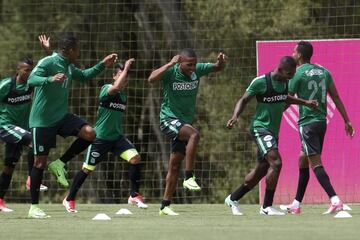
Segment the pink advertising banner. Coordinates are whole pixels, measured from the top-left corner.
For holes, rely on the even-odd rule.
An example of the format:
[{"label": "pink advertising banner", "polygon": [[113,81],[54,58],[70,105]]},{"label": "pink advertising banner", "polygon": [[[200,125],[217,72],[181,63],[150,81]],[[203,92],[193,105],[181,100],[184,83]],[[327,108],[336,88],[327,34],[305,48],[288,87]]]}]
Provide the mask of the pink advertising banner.
[{"label": "pink advertising banner", "polygon": [[[312,58],[312,62],[323,66],[331,72],[337,89],[355,129],[358,130],[352,140],[347,136],[344,129],[344,123],[340,114],[332,101],[328,95],[328,113],[327,120],[328,124],[327,129],[322,156],[323,163],[336,192],[345,203],[360,202],[360,90],[360,39],[341,39],[339,40],[310,40],[314,48],[314,54]],[[295,196],[298,178],[298,157],[301,147],[297,125],[298,111],[296,106],[292,106],[284,113],[279,137],[279,148],[283,161],[283,166],[277,189],[275,196],[274,203],[289,203]],[[272,70],[276,67],[281,57],[287,55],[291,56],[297,41],[257,41],[257,66],[258,76]],[[328,203],[329,199],[311,171],[310,181],[303,202],[306,203]],[[262,181],[260,189],[260,199],[263,200],[263,195],[266,184]]]}]

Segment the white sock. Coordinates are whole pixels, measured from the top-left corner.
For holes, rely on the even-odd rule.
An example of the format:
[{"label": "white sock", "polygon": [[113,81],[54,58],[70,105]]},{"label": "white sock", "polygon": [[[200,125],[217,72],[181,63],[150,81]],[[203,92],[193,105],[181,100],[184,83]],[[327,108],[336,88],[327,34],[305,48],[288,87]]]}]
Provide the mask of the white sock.
[{"label": "white sock", "polygon": [[292,207],[296,208],[300,208],[301,203],[295,199],[294,199],[292,203]]},{"label": "white sock", "polygon": [[336,195],[330,198],[330,200],[332,205],[335,205],[340,203],[340,200],[338,196]]}]

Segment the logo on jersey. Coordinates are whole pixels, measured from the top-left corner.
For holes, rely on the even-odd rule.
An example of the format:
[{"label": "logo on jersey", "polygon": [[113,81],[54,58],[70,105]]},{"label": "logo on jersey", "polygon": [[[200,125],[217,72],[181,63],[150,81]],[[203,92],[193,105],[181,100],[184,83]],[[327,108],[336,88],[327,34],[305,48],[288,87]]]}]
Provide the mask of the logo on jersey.
[{"label": "logo on jersey", "polygon": [[112,108],[119,110],[126,110],[126,105],[119,103],[114,102],[110,102],[109,107]]},{"label": "logo on jersey", "polygon": [[280,94],[282,95],[278,95],[269,97],[263,97],[263,102],[266,103],[271,103],[285,101],[287,98],[287,94]]},{"label": "logo on jersey", "polygon": [[174,82],[173,85],[173,89],[174,91],[178,90],[182,91],[183,90],[193,90],[197,88],[198,86],[198,82],[199,82],[197,79],[196,81],[190,82]]},{"label": "logo on jersey", "polygon": [[[296,105],[290,105],[290,107],[284,112],[283,116],[288,124],[291,126],[290,127],[296,131],[298,131],[298,125],[297,123],[299,119],[299,107]],[[327,117],[326,115],[327,124],[329,124],[330,120],[333,118],[335,109],[336,109],[335,103],[334,103],[329,95],[328,94],[326,98],[327,100]]]},{"label": "logo on jersey", "polygon": [[96,158],[100,156],[100,153],[96,152],[92,152],[91,155],[92,156]]}]

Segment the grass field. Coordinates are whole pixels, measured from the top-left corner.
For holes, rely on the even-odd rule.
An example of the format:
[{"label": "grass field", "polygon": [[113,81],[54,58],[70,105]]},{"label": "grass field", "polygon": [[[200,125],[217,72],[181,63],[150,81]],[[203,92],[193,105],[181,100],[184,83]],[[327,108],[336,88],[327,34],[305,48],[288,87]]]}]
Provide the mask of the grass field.
[{"label": "grass field", "polygon": [[[25,240],[35,239],[39,240],[46,239],[72,239],[76,240],[105,239],[155,239],[159,240],[166,239],[174,240],[179,239],[189,240],[194,239],[198,240],[203,239],[209,240],[216,239],[246,239],[253,240],[257,239],[306,240],[314,239],[339,240],[360,238],[360,205],[352,205],[352,218],[342,219],[336,219],[331,215],[321,215],[327,206],[323,205],[304,205],[301,216],[288,215],[280,217],[263,216],[258,214],[259,205],[242,205],[243,216],[232,216],[228,207],[216,204],[212,205],[172,205],[181,216],[158,216],[158,205],[150,205],[149,209],[142,210],[126,205],[111,205],[81,204],[77,205],[78,213],[74,214],[66,213],[61,204],[41,205],[44,210],[53,217],[49,219],[37,220],[26,218],[29,205],[19,204],[10,204],[15,211],[11,213],[0,212],[0,240],[20,239]],[[111,217],[111,221],[96,221],[90,220],[98,213],[105,213]],[[134,213],[128,216],[114,214],[121,208],[127,208]]]}]

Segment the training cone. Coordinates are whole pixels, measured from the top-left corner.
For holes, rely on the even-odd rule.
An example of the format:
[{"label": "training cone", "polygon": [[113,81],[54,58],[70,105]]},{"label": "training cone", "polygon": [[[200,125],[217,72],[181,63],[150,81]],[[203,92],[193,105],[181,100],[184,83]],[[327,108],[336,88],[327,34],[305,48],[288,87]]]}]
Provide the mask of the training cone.
[{"label": "training cone", "polygon": [[132,213],[132,212],[125,208],[123,208],[116,212],[117,215],[131,215]]},{"label": "training cone", "polygon": [[347,204],[343,204],[343,210],[346,211],[351,211],[352,210]]},{"label": "training cone", "polygon": [[340,211],[333,217],[338,218],[351,218],[352,217],[351,214],[345,211]]},{"label": "training cone", "polygon": [[106,214],[104,213],[100,213],[96,215],[92,220],[111,220],[111,218]]}]

